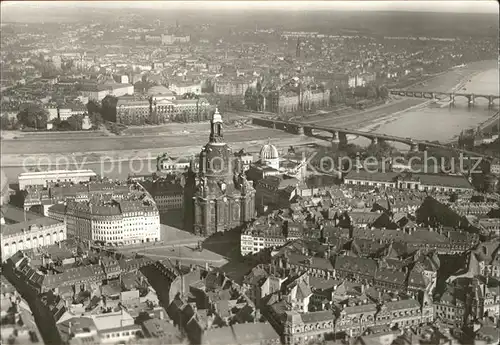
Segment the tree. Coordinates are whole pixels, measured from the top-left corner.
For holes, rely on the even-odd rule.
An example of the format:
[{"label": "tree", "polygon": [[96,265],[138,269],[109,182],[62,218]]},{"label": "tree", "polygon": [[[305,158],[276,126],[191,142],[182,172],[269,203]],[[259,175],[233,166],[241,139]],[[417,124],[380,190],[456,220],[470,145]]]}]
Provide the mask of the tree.
[{"label": "tree", "polygon": [[48,115],[49,117],[48,111],[41,106],[36,104],[29,104],[17,114],[17,118],[20,123],[25,126],[33,128],[41,129],[45,129],[47,125],[48,119]]},{"label": "tree", "polygon": [[385,142],[381,142],[377,144],[370,144],[365,151],[368,156],[372,156],[377,158],[378,159],[382,159],[385,157],[390,157],[394,155],[395,149],[390,145]]},{"label": "tree", "polygon": [[11,123],[8,117],[4,115],[0,117],[0,129],[4,130],[6,129],[10,129],[10,125]]},{"label": "tree", "polygon": [[64,120],[62,121],[61,121],[58,127],[58,130],[63,131],[71,131],[72,129],[72,128],[68,121]]},{"label": "tree", "polygon": [[98,112],[92,112],[94,113],[90,113],[90,120],[94,128],[99,128],[104,122],[104,121],[100,113]]},{"label": "tree", "polygon": [[357,98],[365,98],[367,95],[367,88],[362,86],[356,86],[354,89],[354,96]]},{"label": "tree", "polygon": [[90,100],[87,104],[87,110],[89,114],[96,113],[100,113],[101,111],[101,104],[99,104],[99,102],[94,100]]},{"label": "tree", "polygon": [[377,98],[377,89],[375,85],[371,84],[365,89],[367,89],[366,93],[366,97],[372,99]]},{"label": "tree", "polygon": [[244,102],[246,107],[251,110],[256,110],[256,94],[255,90],[251,87],[250,87],[245,91]]},{"label": "tree", "polygon": [[382,86],[378,89],[379,91],[379,98],[386,99],[389,97],[389,92],[386,86]]},{"label": "tree", "polygon": [[82,116],[80,115],[73,115],[67,119],[67,121],[71,129],[75,131],[83,129],[82,128]]},{"label": "tree", "polygon": [[102,114],[103,119],[107,121],[116,122],[116,107],[118,100],[116,97],[109,95],[102,100],[101,116]]},{"label": "tree", "polygon": [[188,92],[190,93],[185,93],[182,97],[182,99],[199,99],[199,96],[192,92]]},{"label": "tree", "polygon": [[61,121],[59,117],[54,119],[51,122],[53,126],[54,131],[55,130],[59,130],[61,125]]}]

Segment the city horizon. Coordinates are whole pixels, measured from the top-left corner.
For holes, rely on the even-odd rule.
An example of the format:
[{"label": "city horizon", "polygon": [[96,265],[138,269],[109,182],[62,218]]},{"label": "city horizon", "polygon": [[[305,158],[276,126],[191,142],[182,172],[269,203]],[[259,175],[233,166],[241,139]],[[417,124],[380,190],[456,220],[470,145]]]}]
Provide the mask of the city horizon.
[{"label": "city horizon", "polygon": [[[253,1],[217,1],[213,0],[201,1],[164,1],[160,0],[152,1],[143,0],[139,1],[118,1],[57,1],[53,2],[45,1],[16,1],[2,2],[2,8],[7,10],[15,7],[60,8],[70,7],[77,8],[109,8],[138,9],[160,9],[191,10],[226,10],[230,11],[251,10],[302,11],[341,11],[385,12],[446,13],[481,14],[498,14],[499,8],[497,2],[492,0],[476,0],[458,1],[454,0],[434,1],[423,0],[403,1],[374,1],[370,0],[354,1],[264,1],[257,0]],[[285,2],[287,7],[283,8]]]},{"label": "city horizon", "polygon": [[455,344],[499,345],[500,336],[500,100],[498,2],[478,1],[204,1],[2,2],[0,121],[1,160],[0,173],[1,341],[7,344],[181,345],[432,345]]}]

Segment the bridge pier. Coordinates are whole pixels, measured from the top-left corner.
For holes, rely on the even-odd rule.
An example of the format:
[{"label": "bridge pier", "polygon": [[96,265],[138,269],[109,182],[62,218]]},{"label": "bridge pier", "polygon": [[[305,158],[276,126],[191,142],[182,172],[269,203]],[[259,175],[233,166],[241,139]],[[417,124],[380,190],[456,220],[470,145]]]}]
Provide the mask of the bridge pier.
[{"label": "bridge pier", "polygon": [[454,94],[450,94],[450,106],[455,104],[455,96]]},{"label": "bridge pier", "polygon": [[344,146],[348,144],[348,141],[347,134],[343,132],[339,132],[338,135],[339,140],[340,144],[344,145]]},{"label": "bridge pier", "polygon": [[412,142],[410,144],[410,151],[413,152],[417,152],[419,151],[419,147],[418,143]]},{"label": "bridge pier", "polygon": [[300,135],[305,135],[304,131],[304,127],[299,125],[298,127],[297,125],[296,131],[297,129],[297,134]]},{"label": "bridge pier", "polygon": [[373,137],[371,140],[371,144],[374,145],[376,145],[380,142],[379,141],[378,137]]},{"label": "bridge pier", "polygon": [[332,135],[331,142],[336,144],[340,143],[338,132],[335,131],[331,131]]},{"label": "bridge pier", "polygon": [[493,96],[489,96],[488,99],[488,108],[490,109],[494,107],[494,98]]},{"label": "bridge pier", "polygon": [[475,99],[474,94],[470,94],[472,95],[467,96],[468,102],[468,106],[470,107],[474,106],[475,102]]}]

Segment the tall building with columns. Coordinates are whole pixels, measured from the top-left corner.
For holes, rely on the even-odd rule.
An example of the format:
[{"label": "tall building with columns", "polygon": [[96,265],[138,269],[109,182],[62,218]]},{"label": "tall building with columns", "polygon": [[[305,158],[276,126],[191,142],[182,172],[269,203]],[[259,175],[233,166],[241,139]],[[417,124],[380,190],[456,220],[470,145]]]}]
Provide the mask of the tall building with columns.
[{"label": "tall building with columns", "polygon": [[222,117],[217,108],[211,119],[209,141],[202,149],[199,159],[198,171],[194,171],[194,163],[186,176],[185,199],[185,227],[200,236],[209,236],[215,233],[229,230],[239,226],[251,220],[255,213],[255,190],[252,183],[248,181],[242,171],[237,170],[238,164],[233,163],[235,158],[229,145],[224,141]]}]

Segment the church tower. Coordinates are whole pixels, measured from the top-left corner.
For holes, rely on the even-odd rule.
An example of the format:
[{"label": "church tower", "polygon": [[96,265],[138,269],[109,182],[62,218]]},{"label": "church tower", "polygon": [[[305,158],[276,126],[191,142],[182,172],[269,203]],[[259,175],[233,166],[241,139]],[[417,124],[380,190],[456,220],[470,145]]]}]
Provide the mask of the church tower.
[{"label": "church tower", "polygon": [[[193,226],[187,229],[198,235],[207,237],[217,232],[226,231],[242,225],[252,219],[255,213],[255,190],[250,182],[241,174],[235,174],[234,159],[230,146],[224,141],[223,132],[223,119],[217,108],[211,118],[209,141],[201,151],[199,161],[199,168],[194,179],[196,186],[193,194],[185,193],[186,206],[190,204],[192,199],[192,213],[186,208],[185,224]],[[188,221],[190,217],[194,218],[192,222]]]}]

